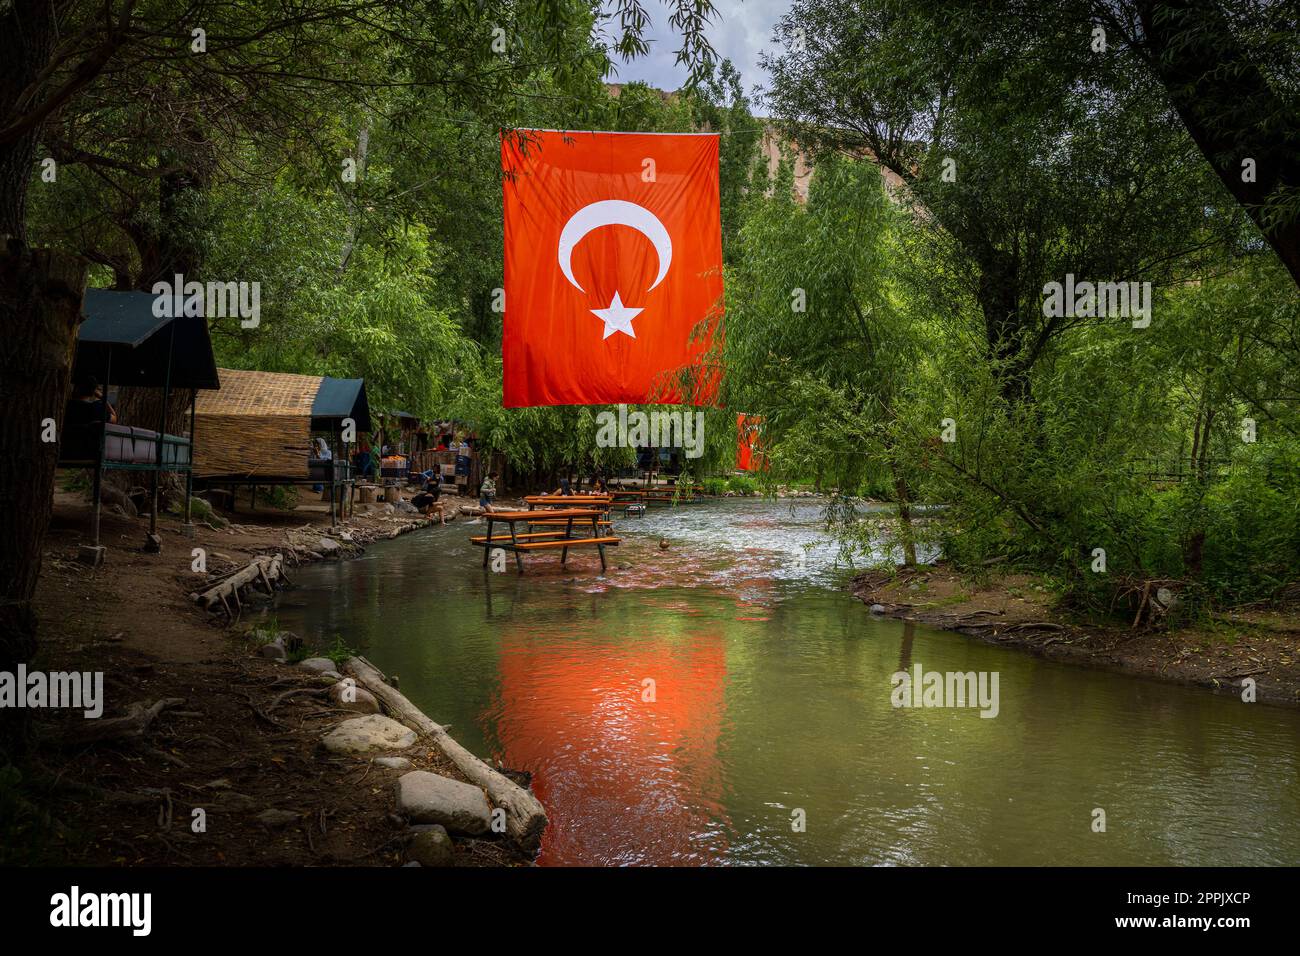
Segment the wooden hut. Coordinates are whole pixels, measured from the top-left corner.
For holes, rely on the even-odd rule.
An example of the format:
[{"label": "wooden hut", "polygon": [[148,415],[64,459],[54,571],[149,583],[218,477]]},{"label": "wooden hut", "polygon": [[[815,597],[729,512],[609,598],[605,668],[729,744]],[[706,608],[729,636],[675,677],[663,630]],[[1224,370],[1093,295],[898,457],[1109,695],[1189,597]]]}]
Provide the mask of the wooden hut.
[{"label": "wooden hut", "polygon": [[[209,485],[249,486],[271,485],[323,484],[329,487],[332,517],[337,502],[348,500],[339,489],[351,483],[351,442],[343,440],[371,428],[368,403],[363,380],[298,374],[220,369],[221,391],[201,396],[196,407],[196,431],[205,437],[202,447],[195,455],[194,476]],[[321,455],[318,439],[323,439],[329,455]]]},{"label": "wooden hut", "polygon": [[[89,289],[84,294],[72,373],[74,396],[90,383],[102,387],[105,399],[113,385],[161,390],[160,419],[156,422],[111,422],[107,400],[93,404],[99,418],[74,422],[72,413],[87,407],[75,400],[69,403],[58,451],[58,465],[92,469],[92,542],[82,555],[96,564],[103,558],[99,535],[102,500],[102,475],[109,469],[148,474],[151,492],[150,528],[147,546],[158,548],[159,476],[167,472],[185,474],[185,523],[189,524],[194,411],[197,394],[207,395],[220,386],[206,321],[201,317],[157,316],[154,309],[156,297],[146,292]],[[190,392],[190,434],[168,435],[166,415],[171,394],[177,390]]]}]

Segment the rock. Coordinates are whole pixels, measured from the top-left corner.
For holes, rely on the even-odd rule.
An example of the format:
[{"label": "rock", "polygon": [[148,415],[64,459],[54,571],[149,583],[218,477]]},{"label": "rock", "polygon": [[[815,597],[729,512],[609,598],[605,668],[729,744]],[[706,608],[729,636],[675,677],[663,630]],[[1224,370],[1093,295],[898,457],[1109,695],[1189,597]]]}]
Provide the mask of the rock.
[{"label": "rock", "polygon": [[262,645],[259,649],[259,653],[261,657],[283,662],[287,660],[287,651],[284,645],[277,640]]},{"label": "rock", "polygon": [[287,810],[267,809],[257,815],[258,822],[267,827],[282,827],[297,821],[301,816],[297,813]]},{"label": "rock", "polygon": [[878,603],[870,605],[870,613],[877,615],[882,615],[886,613],[886,608],[882,605]]},{"label": "rock", "polygon": [[404,757],[399,757],[388,756],[375,758],[373,762],[378,766],[397,771],[403,771],[411,769],[413,765],[411,761]]},{"label": "rock", "polygon": [[336,555],[342,550],[342,546],[336,541],[327,537],[320,537],[318,544],[318,549],[323,555],[328,556]]},{"label": "rock", "polygon": [[409,861],[401,865],[404,868],[411,867],[420,868],[421,864],[417,861]]},{"label": "rock", "polygon": [[450,779],[427,771],[413,770],[399,778],[396,786],[398,811],[415,823],[438,823],[450,831],[473,835],[481,835],[490,831],[491,808],[482,790],[475,786]]},{"label": "rock", "polygon": [[330,673],[337,673],[336,665],[329,658],[309,658],[300,662],[299,666],[304,669],[323,674]]},{"label": "rock", "polygon": [[454,852],[452,840],[443,826],[438,825],[415,827],[407,847],[406,854],[408,859],[416,862],[425,867],[444,867],[454,865]]},{"label": "rock", "polygon": [[330,687],[328,693],[329,698],[334,705],[343,709],[365,714],[376,714],[380,712],[379,704],[376,698],[366,689],[357,685],[350,680],[341,680]]},{"label": "rock", "polygon": [[342,754],[362,754],[380,750],[402,750],[414,745],[417,739],[416,733],[398,722],[382,715],[371,714],[365,716],[347,719],[336,726],[322,738],[322,744],[329,751]]}]

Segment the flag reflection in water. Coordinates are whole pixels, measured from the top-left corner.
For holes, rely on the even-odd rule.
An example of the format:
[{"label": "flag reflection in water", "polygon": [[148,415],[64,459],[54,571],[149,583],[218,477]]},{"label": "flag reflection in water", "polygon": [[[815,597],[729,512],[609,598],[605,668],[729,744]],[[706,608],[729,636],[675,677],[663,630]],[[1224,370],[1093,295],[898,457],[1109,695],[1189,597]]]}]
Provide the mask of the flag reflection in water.
[{"label": "flag reflection in water", "polygon": [[557,643],[553,635],[534,641],[524,632],[505,637],[501,653],[497,729],[503,764],[533,772],[533,789],[546,808],[550,820],[539,860],[542,865],[697,865],[722,860],[726,850],[719,744],[727,663],[721,635],[683,635],[661,641],[623,636],[616,643],[583,637]]}]

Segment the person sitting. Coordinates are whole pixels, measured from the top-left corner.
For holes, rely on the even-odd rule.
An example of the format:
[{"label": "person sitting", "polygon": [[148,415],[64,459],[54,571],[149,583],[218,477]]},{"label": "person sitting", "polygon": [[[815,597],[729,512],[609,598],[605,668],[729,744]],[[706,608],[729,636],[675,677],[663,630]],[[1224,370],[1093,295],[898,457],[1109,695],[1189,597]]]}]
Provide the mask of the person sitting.
[{"label": "person sitting", "polygon": [[65,409],[64,426],[69,427],[92,425],[104,422],[117,423],[117,414],[113,406],[106,401],[103,387],[92,377],[85,382],[74,386],[73,394]]},{"label": "person sitting", "polygon": [[427,517],[438,516],[441,524],[446,524],[445,505],[439,500],[441,491],[440,483],[431,478],[426,478],[422,491],[416,494],[412,500],[412,505]]},{"label": "person sitting", "polygon": [[550,493],[555,496],[572,496],[573,493],[570,480],[566,477],[561,477],[559,487],[554,491]]}]

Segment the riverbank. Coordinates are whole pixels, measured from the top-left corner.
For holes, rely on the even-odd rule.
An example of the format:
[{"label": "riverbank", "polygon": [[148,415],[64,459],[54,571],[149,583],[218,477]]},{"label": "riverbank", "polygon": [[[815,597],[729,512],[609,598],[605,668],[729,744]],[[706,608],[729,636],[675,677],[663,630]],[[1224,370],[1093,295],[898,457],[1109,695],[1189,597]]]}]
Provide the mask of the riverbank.
[{"label": "riverbank", "polygon": [[[232,625],[222,610],[204,611],[190,596],[215,576],[267,554],[282,554],[289,577],[298,564],[359,553],[369,541],[417,531],[430,521],[380,507],[331,529],[327,513],[267,510],[233,515],[235,524],[197,522],[191,537],[171,515],[160,520],[161,554],[142,549],[147,520],[106,511],[101,529],[107,560],[94,570],[76,560],[88,528],[89,508],[79,494],[58,493],[36,600],[40,645],[34,669],[104,673],[103,719],[86,721],[79,712],[35,710],[36,747],[20,766],[21,784],[5,779],[0,798],[5,862],[106,865],[398,865],[413,858],[448,865],[521,865],[529,859],[489,832],[426,836],[435,825],[412,830],[410,814],[398,813],[396,782],[411,771],[423,771],[469,786],[466,777],[433,738],[378,724],[387,717],[369,717],[370,749],[326,748],[321,740],[341,723],[382,709],[362,687],[344,694],[322,653],[344,664],[346,635],[280,635],[287,661],[261,648],[268,622],[253,632],[236,612]],[[203,551],[208,575],[194,571],[195,549]],[[139,726],[106,723],[134,712]],[[116,731],[98,741],[86,735],[106,728]],[[250,588],[244,602],[270,600]]]},{"label": "riverbank", "polygon": [[1023,573],[992,573],[978,577],[959,573],[942,564],[896,572],[870,572],[857,576],[850,585],[853,595],[886,616],[959,632],[992,644],[1022,649],[1044,658],[1209,689],[1213,692],[1241,697],[1246,679],[1254,680],[1257,701],[1300,707],[1300,609],[1292,606],[1257,607],[1213,614],[1205,621],[1177,629],[1135,629],[1118,623],[1081,621],[1058,608],[1055,595],[1039,578]]}]

